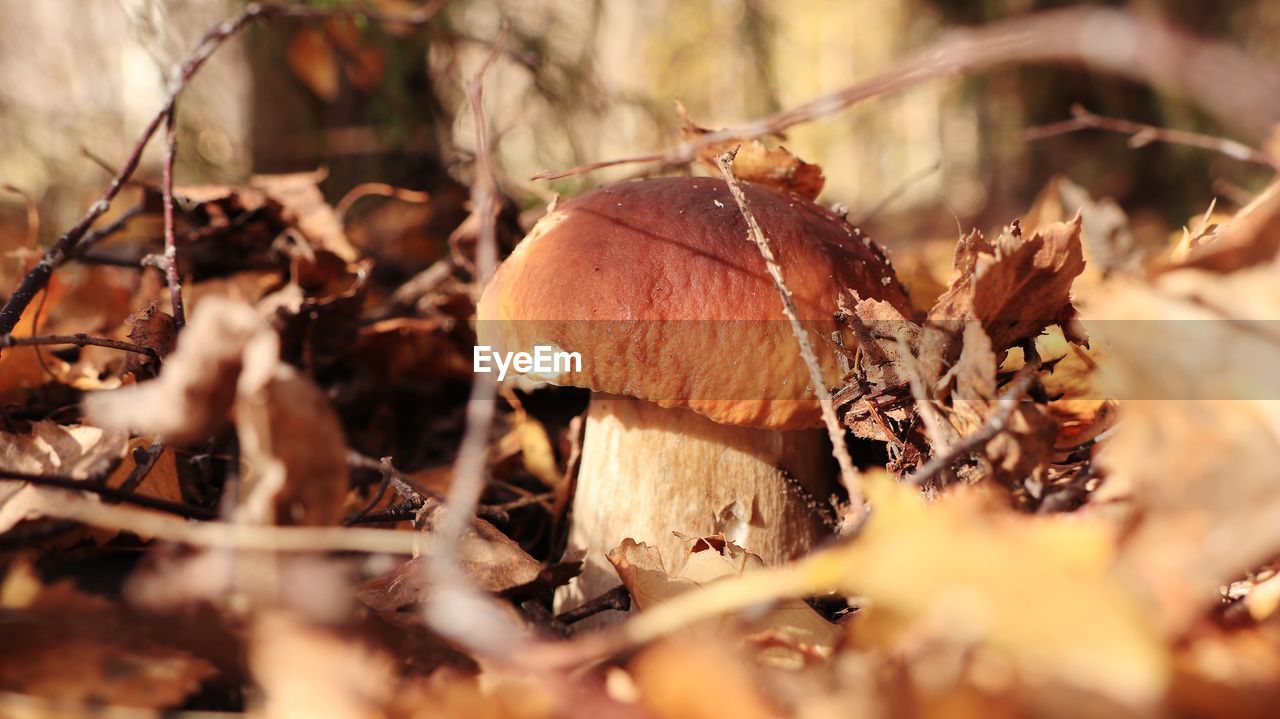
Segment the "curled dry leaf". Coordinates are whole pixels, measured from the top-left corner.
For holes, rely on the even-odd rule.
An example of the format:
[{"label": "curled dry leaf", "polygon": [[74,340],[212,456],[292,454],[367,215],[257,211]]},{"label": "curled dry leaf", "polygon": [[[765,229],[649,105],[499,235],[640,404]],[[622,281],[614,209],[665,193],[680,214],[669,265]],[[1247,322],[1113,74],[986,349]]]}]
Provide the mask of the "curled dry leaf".
[{"label": "curled dry leaf", "polygon": [[1057,223],[1066,222],[1078,214],[1082,219],[1081,235],[1086,268],[1085,277],[1092,282],[1109,273],[1132,273],[1141,269],[1156,248],[1141,245],[1130,229],[1128,217],[1122,208],[1112,199],[1095,199],[1083,188],[1064,176],[1055,176],[1046,184],[1023,219],[1024,231],[1032,231]]},{"label": "curled dry leaf", "polygon": [[0,633],[0,689],[53,699],[70,704],[103,704],[156,709],[176,707],[218,672],[212,664],[181,647],[168,630],[105,599],[78,592],[69,579],[52,586],[42,586],[20,563],[11,568],[0,594],[4,599],[4,631]]},{"label": "curled dry leaf", "polygon": [[1177,266],[1195,267],[1215,272],[1225,273],[1262,264],[1270,263],[1280,251],[1280,181],[1276,181],[1242,210],[1224,227],[1218,228],[1216,232],[1185,255]]},{"label": "curled dry leaf", "polygon": [[[735,139],[716,144],[699,150],[697,154],[699,161],[712,172],[718,175],[719,171],[716,158],[736,147],[738,151],[733,161],[733,174],[741,180],[769,186],[795,193],[811,200],[819,195],[825,183],[825,178],[820,167],[802,160],[783,147],[768,147],[757,139]],[[712,131],[698,125],[689,117],[683,105],[677,104],[677,112],[682,122],[681,137],[687,141]]]},{"label": "curled dry leaf", "polygon": [[174,352],[166,363],[157,379],[112,391],[89,394],[82,403],[85,414],[94,424],[114,430],[163,435],[167,440],[180,443],[198,441],[225,426],[236,392],[236,380],[240,372],[245,346],[262,325],[257,313],[249,305],[211,296],[195,308]]},{"label": "curled dry leaf", "polygon": [[309,379],[279,360],[279,340],[273,332],[265,331],[255,336],[245,347],[243,368],[236,389],[234,413],[244,466],[244,499],[239,511],[251,522],[271,524],[333,525],[340,523],[349,483],[345,439],[340,420],[323,391]]},{"label": "curled dry leaf", "polygon": [[928,313],[928,325],[942,328],[954,338],[962,328],[949,327],[956,320],[980,319],[990,338],[993,349],[1000,354],[1021,340],[1038,335],[1046,326],[1063,322],[1071,317],[1070,292],[1073,280],[1085,269],[1081,241],[1082,217],[1078,214],[1074,220],[1037,229],[1028,236],[1017,224],[1008,228],[992,243],[976,230],[960,240],[955,259],[956,274],[948,290]]},{"label": "curled dry leaf", "polygon": [[250,179],[250,186],[261,191],[283,208],[283,218],[290,226],[294,226],[309,242],[312,248],[328,250],[349,263],[357,259],[358,253],[349,241],[340,219],[325,199],[318,185],[328,175],[325,170],[318,171],[273,175],[256,175]]},{"label": "curled dry leaf", "polygon": [[[679,573],[672,575],[665,570],[659,548],[627,539],[608,553],[608,558],[631,594],[635,607],[642,611],[669,601],[674,597],[712,582],[766,569],[761,558],[726,540],[721,536],[703,538],[686,538],[686,558]],[[742,617],[746,622],[741,635],[749,642],[758,639],[757,660],[775,666],[799,667],[809,662],[829,656],[839,639],[840,629],[826,620],[802,600],[793,598],[778,603],[756,617]]]},{"label": "curled dry leaf", "polygon": [[[152,302],[126,318],[125,323],[129,328],[128,339],[135,344],[152,349],[163,359],[175,350],[177,338],[177,329],[171,315],[159,310],[156,302]],[[130,352],[125,359],[125,371],[136,375],[143,372],[151,373],[154,369],[145,369],[156,366],[153,359]]]}]

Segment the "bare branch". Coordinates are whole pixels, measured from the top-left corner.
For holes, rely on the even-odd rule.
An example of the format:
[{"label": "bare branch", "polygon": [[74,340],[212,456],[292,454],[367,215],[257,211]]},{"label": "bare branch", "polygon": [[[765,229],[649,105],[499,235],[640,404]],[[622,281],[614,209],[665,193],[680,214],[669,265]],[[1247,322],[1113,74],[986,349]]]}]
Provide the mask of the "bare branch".
[{"label": "bare branch", "polygon": [[1098,129],[1130,135],[1129,147],[1138,148],[1154,142],[1160,142],[1195,147],[1219,153],[1235,159],[1280,170],[1280,164],[1260,150],[1235,140],[1186,131],[1159,127],[1118,118],[1113,118],[1097,115],[1077,104],[1071,108],[1072,119],[1026,130],[1025,136],[1027,140],[1034,141],[1087,129]]},{"label": "bare branch", "polygon": [[952,31],[874,77],[784,111],[739,126],[705,134],[666,151],[593,163],[564,171],[539,173],[533,179],[552,180],[624,164],[647,163],[682,164],[694,160],[698,151],[722,142],[772,135],[798,124],[832,116],[866,99],[903,90],[927,80],[949,75],[974,73],[1000,65],[1046,63],[1075,64],[1137,80],[1190,99],[1225,124],[1253,138],[1263,138],[1280,119],[1280,74],[1267,64],[1254,61],[1234,47],[1205,40],[1155,20],[1127,11],[1094,7],[1075,7],[1007,19],[978,28]]},{"label": "bare branch", "polygon": [[12,335],[0,335],[0,349],[21,346],[65,345],[86,346],[97,346],[144,355],[157,361],[162,359],[154,349],[141,345],[124,341],[91,336],[81,333],[67,335],[45,335],[16,337]]}]

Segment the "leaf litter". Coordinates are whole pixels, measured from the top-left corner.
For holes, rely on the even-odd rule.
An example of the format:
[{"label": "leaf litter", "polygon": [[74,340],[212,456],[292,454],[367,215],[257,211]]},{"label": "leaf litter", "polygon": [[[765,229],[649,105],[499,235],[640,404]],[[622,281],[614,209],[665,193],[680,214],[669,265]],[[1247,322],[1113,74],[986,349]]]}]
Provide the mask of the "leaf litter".
[{"label": "leaf litter", "polygon": [[[886,466],[861,473],[872,514],[854,531],[788,566],[772,567],[722,537],[688,537],[678,572],[652,547],[628,538],[609,554],[621,586],[599,608],[632,608],[622,622],[592,629],[552,610],[552,593],[578,571],[575,557],[560,557],[585,397],[566,389],[504,391],[485,453],[482,504],[452,547],[458,575],[500,609],[502,622],[469,610],[431,568],[466,412],[476,261],[485,218],[469,217],[418,273],[378,274],[383,260],[326,200],[318,172],[254,177],[244,186],[179,187],[180,264],[191,311],[187,326],[175,328],[164,284],[95,267],[57,273],[46,289],[47,326],[24,314],[13,337],[50,331],[104,334],[154,351],[160,361],[96,348],[54,357],[28,345],[0,349],[0,544],[6,553],[0,595],[0,707],[108,706],[244,710],[259,716],[619,716],[1080,715],[1192,715],[1214,711],[1263,716],[1280,681],[1280,510],[1274,468],[1280,460],[1272,369],[1280,362],[1277,185],[1231,215],[1220,210],[1165,246],[1140,246],[1121,207],[1062,177],[1051,180],[1025,215],[993,233],[963,232],[946,267],[922,253],[897,269],[934,290],[914,317],[852,291],[832,310],[844,327],[849,369],[832,399],[849,432],[885,446]],[[342,73],[361,83],[378,63],[346,26],[293,34],[288,63],[315,96],[331,97]],[[698,146],[703,165],[736,146],[734,175],[813,199],[822,191],[823,171],[780,147],[747,136]],[[398,538],[375,551],[270,543],[301,529]],[[504,654],[459,641],[472,624],[516,628]],[[428,608],[446,594],[457,625],[442,633]],[[95,247],[140,261],[155,247]],[[710,136],[680,109],[686,140]],[[459,199],[439,214],[467,218]]]}]

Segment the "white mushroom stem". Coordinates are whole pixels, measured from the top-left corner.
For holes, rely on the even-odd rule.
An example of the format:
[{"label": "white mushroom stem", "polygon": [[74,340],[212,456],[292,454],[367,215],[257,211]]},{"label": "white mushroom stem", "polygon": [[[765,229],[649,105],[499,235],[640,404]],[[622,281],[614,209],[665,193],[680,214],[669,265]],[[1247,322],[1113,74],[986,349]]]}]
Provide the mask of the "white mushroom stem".
[{"label": "white mushroom stem", "polygon": [[719,534],[761,556],[767,564],[778,565],[802,554],[831,532],[825,504],[835,484],[829,449],[823,430],[775,431],[719,424],[687,409],[670,409],[636,399],[596,394],[590,400],[573,506],[568,550],[585,552],[583,573],[556,595],[556,611],[571,609],[619,584],[618,577],[605,555],[627,537],[659,547],[668,571],[678,571],[685,558],[685,546],[675,532],[697,537]]}]

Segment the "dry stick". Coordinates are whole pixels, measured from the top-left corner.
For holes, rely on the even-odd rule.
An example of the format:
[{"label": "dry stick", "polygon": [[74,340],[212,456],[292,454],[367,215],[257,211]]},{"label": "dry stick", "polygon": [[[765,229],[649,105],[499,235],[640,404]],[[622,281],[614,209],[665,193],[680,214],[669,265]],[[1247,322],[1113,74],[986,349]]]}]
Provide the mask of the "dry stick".
[{"label": "dry stick", "polygon": [[343,551],[408,555],[425,546],[430,547],[431,538],[416,532],[361,528],[327,527],[279,527],[237,524],[217,521],[190,522],[144,510],[93,501],[81,495],[70,495],[42,509],[43,516],[66,519],[101,528],[134,533],[143,538],[174,542],[197,546],[262,551],[297,552]]},{"label": "dry stick", "polygon": [[216,513],[210,510],[185,504],[176,503],[111,487],[96,483],[91,479],[81,479],[60,475],[41,475],[4,469],[0,469],[0,479],[22,481],[32,485],[92,493],[109,500],[162,511],[193,519],[211,519],[216,517]]},{"label": "dry stick", "polygon": [[145,355],[157,361],[161,361],[160,355],[152,348],[124,341],[90,336],[82,333],[68,335],[47,335],[16,337],[11,335],[0,335],[0,349],[11,347],[26,346],[59,345],[66,344],[82,347],[92,345]]},{"label": "dry stick", "polygon": [[594,163],[564,171],[539,173],[534,179],[557,179],[623,164],[646,163],[683,164],[695,158],[698,151],[725,142],[777,133],[798,124],[830,116],[866,99],[905,89],[928,79],[977,71],[1008,63],[1073,63],[1141,81],[1190,98],[1225,124],[1251,137],[1263,138],[1280,118],[1280,73],[1225,44],[1209,42],[1161,22],[1121,10],[1091,7],[1075,7],[1008,19],[977,28],[952,31],[874,77],[784,111],[739,126],[705,134],[666,151]]},{"label": "dry stick", "polygon": [[[445,513],[436,530],[440,548],[428,564],[428,572],[433,581],[435,598],[427,607],[427,620],[436,631],[464,645],[474,652],[496,658],[508,656],[522,637],[491,597],[481,592],[466,575],[459,563],[457,552],[462,535],[473,520],[484,486],[488,445],[497,399],[497,381],[492,373],[479,373],[473,380],[465,415],[465,430],[457,455]],[[492,51],[467,85],[476,137],[475,176],[471,190],[472,211],[479,214],[480,224],[476,253],[475,290],[483,288],[494,273],[497,264],[495,201],[496,186],[483,101],[483,78],[499,56],[507,34],[505,22]]]},{"label": "dry stick", "polygon": [[860,486],[860,473],[853,464],[845,443],[844,431],[840,424],[809,337],[799,320],[791,292],[785,283],[782,271],[749,205],[746,197],[732,169],[736,148],[717,157],[716,162],[749,228],[749,237],[757,246],[783,304],[783,311],[789,322],[792,333],[797,342],[820,406],[823,420],[833,447],[833,453],[839,465],[842,483],[846,489],[853,512],[843,523],[841,534],[855,531],[866,515],[866,505]]},{"label": "dry stick", "polygon": [[1071,109],[1072,119],[1067,120],[1027,130],[1024,135],[1027,140],[1034,141],[1087,129],[1098,129],[1130,135],[1130,146],[1136,148],[1155,142],[1183,145],[1214,151],[1232,158],[1280,170],[1280,164],[1260,150],[1238,141],[1194,132],[1165,128],[1118,118],[1113,118],[1097,115],[1076,104]]},{"label": "dry stick", "polygon": [[935,452],[942,453],[952,444],[955,434],[951,425],[941,414],[928,393],[926,380],[921,374],[918,361],[904,335],[900,333],[897,337],[900,359],[899,365],[906,374],[912,396],[916,403],[918,412],[925,425],[929,440]]},{"label": "dry stick", "polygon": [[176,108],[171,108],[166,115],[165,126],[165,146],[162,181],[164,234],[164,274],[170,295],[175,329],[180,330],[185,324],[185,313],[181,290],[181,280],[178,267],[174,221],[173,173],[176,154]]},{"label": "dry stick", "polygon": [[10,333],[38,292],[46,286],[54,270],[62,264],[97,219],[101,217],[138,168],[145,147],[159,129],[161,124],[174,110],[178,97],[191,79],[219,47],[250,23],[275,17],[294,18],[318,18],[359,15],[386,24],[423,25],[446,3],[436,0],[416,11],[402,16],[389,15],[362,8],[316,8],[303,6],[251,3],[240,13],[208,31],[183,63],[169,87],[164,104],[144,129],[124,163],[112,178],[110,184],[77,222],[53,244],[40,261],[24,278],[0,310],[0,334]]}]

